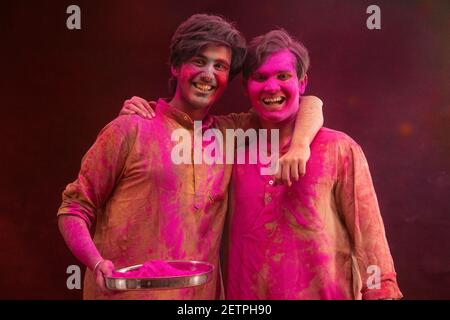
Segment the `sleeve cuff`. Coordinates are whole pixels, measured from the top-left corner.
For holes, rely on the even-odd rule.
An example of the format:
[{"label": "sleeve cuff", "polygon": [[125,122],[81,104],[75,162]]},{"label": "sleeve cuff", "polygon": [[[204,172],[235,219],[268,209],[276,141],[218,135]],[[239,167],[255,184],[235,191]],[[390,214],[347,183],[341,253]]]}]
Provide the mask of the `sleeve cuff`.
[{"label": "sleeve cuff", "polygon": [[362,292],[362,300],[372,300],[393,299],[395,300],[400,299],[404,296],[399,289],[397,283],[395,274],[390,274],[386,275],[383,275],[381,281],[379,288],[365,288]]}]

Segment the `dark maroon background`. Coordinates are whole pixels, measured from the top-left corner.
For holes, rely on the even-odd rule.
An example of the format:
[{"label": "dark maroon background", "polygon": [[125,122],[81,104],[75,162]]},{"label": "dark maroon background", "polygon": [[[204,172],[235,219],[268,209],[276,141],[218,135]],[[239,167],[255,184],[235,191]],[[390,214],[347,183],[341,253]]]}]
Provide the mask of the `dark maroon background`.
[{"label": "dark maroon background", "polygon": [[[2,104],[1,149],[0,282],[0,298],[19,299],[79,299],[82,290],[67,290],[66,285],[66,267],[78,263],[66,247],[57,229],[56,213],[64,186],[76,177],[82,156],[93,142],[100,129],[117,115],[123,100],[133,95],[154,98],[167,95],[166,85],[169,72],[167,64],[169,40],[178,24],[192,14],[200,12],[219,13],[236,22],[244,34],[250,38],[280,25],[302,40],[309,49],[312,61],[307,92],[323,98],[326,126],[346,132],[362,145],[370,164],[401,288],[407,299],[450,299],[450,112],[448,75],[450,71],[450,1],[234,1],[166,1],[17,1],[1,4],[1,90]],[[235,80],[213,114],[245,110],[248,103],[241,93],[240,82]],[[66,7],[74,3],[81,7],[82,30],[72,32],[66,28]],[[366,29],[366,7],[377,3],[381,8],[382,31]]]}]

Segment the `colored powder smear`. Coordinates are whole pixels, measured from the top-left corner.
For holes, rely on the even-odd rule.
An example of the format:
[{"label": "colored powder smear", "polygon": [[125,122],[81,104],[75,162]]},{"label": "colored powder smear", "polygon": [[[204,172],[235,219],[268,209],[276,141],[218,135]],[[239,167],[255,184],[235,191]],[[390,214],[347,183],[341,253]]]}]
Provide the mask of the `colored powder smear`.
[{"label": "colored powder smear", "polygon": [[117,278],[148,278],[163,277],[184,276],[193,275],[207,271],[202,268],[190,268],[182,269],[174,267],[170,262],[159,260],[150,260],[152,261],[145,262],[140,268],[126,272],[113,272],[112,277]]}]

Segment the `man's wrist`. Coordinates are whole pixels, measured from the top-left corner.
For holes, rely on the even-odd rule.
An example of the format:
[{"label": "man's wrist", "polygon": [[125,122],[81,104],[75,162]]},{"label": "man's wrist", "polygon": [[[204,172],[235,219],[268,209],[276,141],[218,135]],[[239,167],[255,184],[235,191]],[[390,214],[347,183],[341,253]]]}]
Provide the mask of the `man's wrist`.
[{"label": "man's wrist", "polygon": [[91,269],[94,274],[95,274],[96,271],[99,266],[104,260],[103,258],[100,258],[95,264],[92,268],[93,269]]},{"label": "man's wrist", "polygon": [[293,137],[291,143],[291,148],[301,149],[305,149],[309,148],[310,144],[310,140],[309,142],[308,139],[303,138],[299,138]]}]

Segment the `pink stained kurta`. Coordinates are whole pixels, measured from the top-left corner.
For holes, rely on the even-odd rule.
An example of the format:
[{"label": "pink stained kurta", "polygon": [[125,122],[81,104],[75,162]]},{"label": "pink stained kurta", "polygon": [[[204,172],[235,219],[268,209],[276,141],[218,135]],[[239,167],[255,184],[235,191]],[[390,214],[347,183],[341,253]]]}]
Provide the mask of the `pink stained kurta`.
[{"label": "pink stained kurta", "polygon": [[[193,123],[187,114],[169,106],[164,100],[159,100],[156,110],[157,117],[152,120],[146,120],[136,116],[121,116],[110,123],[100,132],[95,143],[84,157],[78,179],[66,187],[58,215],[76,215],[85,221],[89,227],[96,223],[94,242],[103,258],[111,260],[117,269],[143,263],[149,260],[196,260],[209,262],[216,266],[212,281],[202,286],[181,289],[122,292],[112,296],[102,294],[96,284],[91,271],[87,270],[83,287],[85,299],[215,299],[221,296],[221,281],[219,271],[219,250],[227,207],[228,189],[232,166],[225,164],[173,164],[171,157],[172,148],[179,142],[170,140],[174,130],[185,128],[193,135]],[[203,128],[217,128],[222,131],[227,128],[248,127],[254,116],[248,114],[232,115],[217,117],[208,116],[203,119]]]},{"label": "pink stained kurta", "polygon": [[[397,285],[396,276],[367,162],[359,145],[346,135],[323,127],[318,133],[311,146],[311,158],[307,164],[306,175],[290,187],[273,185],[273,176],[261,176],[259,164],[238,164],[234,166],[231,185],[230,208],[225,259],[226,299],[361,299],[401,298],[402,294]],[[377,284],[372,265],[379,267],[381,283]]]}]

